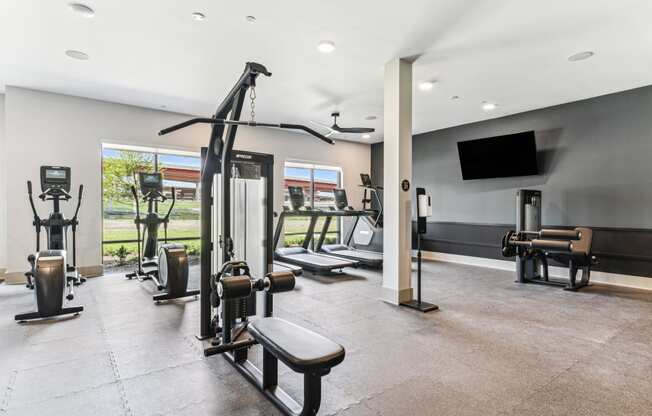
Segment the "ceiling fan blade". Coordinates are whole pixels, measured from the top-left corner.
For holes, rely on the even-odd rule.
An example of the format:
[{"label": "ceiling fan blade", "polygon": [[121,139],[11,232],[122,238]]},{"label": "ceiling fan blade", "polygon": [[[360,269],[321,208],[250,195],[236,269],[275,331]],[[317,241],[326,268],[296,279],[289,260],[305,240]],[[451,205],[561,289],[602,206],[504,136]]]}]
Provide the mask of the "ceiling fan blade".
[{"label": "ceiling fan blade", "polygon": [[331,127],[327,125],[316,121],[310,120],[308,121],[314,125],[321,127],[329,131],[330,133],[331,134],[335,132]]},{"label": "ceiling fan blade", "polygon": [[359,127],[354,127],[348,128],[340,127],[335,125],[331,129],[335,130],[340,133],[350,133],[354,134],[371,133],[375,131],[375,129],[373,128]]}]

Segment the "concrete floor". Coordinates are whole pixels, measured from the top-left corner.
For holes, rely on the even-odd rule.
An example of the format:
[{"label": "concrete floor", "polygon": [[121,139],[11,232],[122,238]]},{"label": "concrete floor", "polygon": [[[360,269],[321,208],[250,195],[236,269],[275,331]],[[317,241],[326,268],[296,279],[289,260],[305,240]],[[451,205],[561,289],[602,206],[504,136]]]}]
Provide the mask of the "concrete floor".
[{"label": "concrete floor", "polygon": [[[299,278],[297,292],[276,296],[276,315],[325,334],[347,347],[347,359],[324,379],[321,415],[652,415],[652,294],[595,286],[573,294],[556,288],[514,284],[512,273],[444,263],[425,264],[425,298],[439,303],[441,311],[425,315],[379,302],[380,273],[354,270],[355,275],[332,278]],[[78,299],[87,309],[77,318],[17,325],[12,315],[32,309],[32,294],[21,286],[0,285],[0,415],[275,415],[279,413],[220,356],[203,358],[201,344],[194,339],[198,324],[198,303],[191,300],[156,306],[150,301],[151,284],[124,280],[119,274],[93,279],[78,291]],[[290,393],[300,398],[301,379],[284,368],[280,379]]]}]

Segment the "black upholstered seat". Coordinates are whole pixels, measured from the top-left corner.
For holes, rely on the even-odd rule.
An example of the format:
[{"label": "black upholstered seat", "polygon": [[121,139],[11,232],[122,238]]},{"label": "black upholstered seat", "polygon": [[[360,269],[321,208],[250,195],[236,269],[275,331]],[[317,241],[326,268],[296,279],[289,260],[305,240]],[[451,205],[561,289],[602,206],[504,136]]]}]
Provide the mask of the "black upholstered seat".
[{"label": "black upholstered seat", "polygon": [[327,370],[341,363],[345,356],[345,351],[342,346],[314,332],[278,318],[263,318],[253,322],[247,327],[251,336],[267,350],[293,370],[300,373],[323,370]]}]

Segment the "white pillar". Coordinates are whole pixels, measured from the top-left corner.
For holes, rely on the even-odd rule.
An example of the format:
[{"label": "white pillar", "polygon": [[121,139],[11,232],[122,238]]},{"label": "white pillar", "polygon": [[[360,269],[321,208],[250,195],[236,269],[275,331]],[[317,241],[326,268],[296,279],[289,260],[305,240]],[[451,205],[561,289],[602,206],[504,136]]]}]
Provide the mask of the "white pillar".
[{"label": "white pillar", "polygon": [[[412,299],[411,278],[411,223],[412,211],[411,207],[412,179],[412,63],[398,58],[385,64],[384,81],[384,177],[383,181],[384,189],[383,195],[384,213],[383,226],[384,230],[383,245],[384,257],[382,299],[395,305]],[[410,188],[406,192],[402,188],[402,182],[409,181]]]}]

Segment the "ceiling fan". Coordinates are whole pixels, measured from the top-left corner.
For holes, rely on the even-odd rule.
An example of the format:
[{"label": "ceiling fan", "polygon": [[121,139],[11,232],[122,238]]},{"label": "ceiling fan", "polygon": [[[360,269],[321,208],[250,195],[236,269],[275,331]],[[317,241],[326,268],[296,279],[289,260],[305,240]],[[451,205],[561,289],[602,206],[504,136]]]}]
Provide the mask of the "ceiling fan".
[{"label": "ceiling fan", "polygon": [[375,131],[375,128],[361,127],[340,127],[337,123],[337,119],[340,115],[339,111],[336,111],[331,114],[334,120],[333,126],[329,126],[319,122],[311,121],[312,124],[318,125],[325,128],[330,131],[324,136],[329,137],[337,133],[352,134],[358,134],[371,133]]}]

